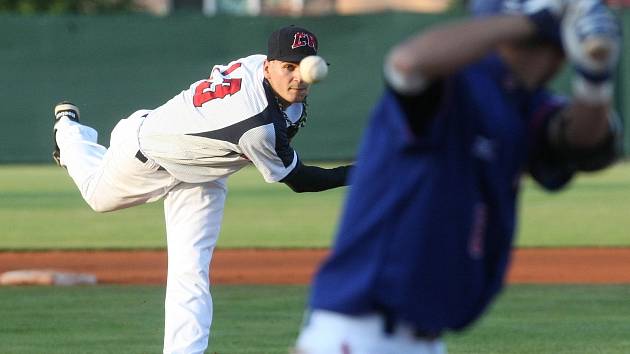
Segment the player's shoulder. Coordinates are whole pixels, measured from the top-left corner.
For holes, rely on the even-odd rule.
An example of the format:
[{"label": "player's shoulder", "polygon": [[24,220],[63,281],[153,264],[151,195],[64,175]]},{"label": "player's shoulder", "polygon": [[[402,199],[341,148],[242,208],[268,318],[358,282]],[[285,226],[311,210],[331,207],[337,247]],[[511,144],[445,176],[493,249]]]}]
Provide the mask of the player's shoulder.
[{"label": "player's shoulder", "polygon": [[253,68],[257,68],[262,67],[263,64],[266,59],[266,55],[259,54],[254,54],[237,60],[241,62],[245,65],[245,66]]},{"label": "player's shoulder", "polygon": [[218,74],[225,76],[232,74],[239,77],[249,76],[253,78],[263,77],[263,66],[267,56],[259,54],[256,54],[234,60],[226,64],[220,65],[216,65],[212,68],[212,72],[211,76]]}]

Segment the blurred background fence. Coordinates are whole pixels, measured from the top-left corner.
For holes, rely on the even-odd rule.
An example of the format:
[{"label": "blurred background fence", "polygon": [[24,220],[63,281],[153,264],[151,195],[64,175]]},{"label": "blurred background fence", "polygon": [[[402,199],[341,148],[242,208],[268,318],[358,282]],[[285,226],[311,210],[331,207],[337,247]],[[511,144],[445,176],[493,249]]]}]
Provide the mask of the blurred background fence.
[{"label": "blurred background fence", "polygon": [[[107,146],[113,124],[138,109],[155,108],[187,87],[191,82],[207,77],[211,66],[256,53],[265,53],[267,35],[277,27],[297,23],[314,31],[320,39],[320,53],[331,63],[329,79],[313,87],[309,102],[309,122],[295,142],[296,148],[306,160],[336,160],[353,158],[368,114],[382,88],[381,70],[383,55],[392,44],[424,27],[461,16],[465,5],[461,2],[441,1],[371,1],[295,0],[287,1],[235,0],[231,1],[119,0],[0,0],[0,153],[0,163],[30,163],[49,162],[52,142],[52,106],[63,98],[73,100],[81,107],[82,120],[102,133],[98,140]],[[630,47],[626,46],[619,75],[616,105],[623,117],[630,117]],[[553,85],[556,89],[567,92],[569,73],[567,69]],[[619,9],[627,38],[630,33],[630,9]],[[630,135],[626,126],[625,143],[627,153]]]}]

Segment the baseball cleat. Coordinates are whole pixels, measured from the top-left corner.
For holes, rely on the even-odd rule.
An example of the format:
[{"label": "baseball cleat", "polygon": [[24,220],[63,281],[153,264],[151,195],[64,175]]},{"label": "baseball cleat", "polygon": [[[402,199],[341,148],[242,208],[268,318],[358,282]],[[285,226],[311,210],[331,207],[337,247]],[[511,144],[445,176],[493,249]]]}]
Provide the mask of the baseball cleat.
[{"label": "baseball cleat", "polygon": [[[54,111],[54,118],[55,116],[54,125],[62,118],[66,117],[72,121],[79,122],[79,108],[75,105],[70,102],[66,101],[62,101],[55,106]],[[52,157],[55,162],[60,166],[62,166],[60,160],[60,150],[56,142],[56,134],[57,130],[53,127],[53,137],[54,149],[52,153]]]}]

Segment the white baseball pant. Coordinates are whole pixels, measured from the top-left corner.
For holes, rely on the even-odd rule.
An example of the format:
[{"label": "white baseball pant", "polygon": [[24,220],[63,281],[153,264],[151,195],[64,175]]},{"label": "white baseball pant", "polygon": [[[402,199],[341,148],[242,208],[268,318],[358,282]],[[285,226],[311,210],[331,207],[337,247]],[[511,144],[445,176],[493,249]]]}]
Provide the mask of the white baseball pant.
[{"label": "white baseball pant", "polygon": [[141,162],[136,156],[139,150],[138,131],[147,111],[138,111],[118,123],[112,132],[108,150],[97,143],[97,132],[88,126],[63,118],[56,124],[57,133],[56,140],[61,152],[61,161],[90,207],[99,212],[111,211],[155,201],[164,198],[164,208],[167,234],[168,270],[165,303],[165,321],[164,354],[184,354],[203,353],[207,347],[212,316],[212,301],[209,289],[209,268],[213,251],[219,234],[227,188],[224,178],[212,182],[196,184],[179,181],[152,161]]},{"label": "white baseball pant", "polygon": [[308,317],[307,322],[301,331],[296,344],[295,354],[446,354],[446,348],[444,342],[440,339],[424,339],[415,337],[412,330],[405,326],[399,326],[394,329],[393,333],[389,334],[385,332],[385,325],[383,317],[376,314],[360,316],[350,316],[338,313],[320,310],[314,310]]}]

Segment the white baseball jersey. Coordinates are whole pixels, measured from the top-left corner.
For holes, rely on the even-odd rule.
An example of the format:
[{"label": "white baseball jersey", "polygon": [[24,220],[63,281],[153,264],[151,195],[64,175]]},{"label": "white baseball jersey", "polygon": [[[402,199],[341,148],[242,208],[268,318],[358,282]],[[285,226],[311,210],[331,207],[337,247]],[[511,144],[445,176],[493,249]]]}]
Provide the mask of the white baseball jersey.
[{"label": "white baseball jersey", "polygon": [[296,152],[291,148],[287,134],[287,125],[298,121],[304,110],[303,104],[295,103],[282,112],[269,85],[264,83],[263,66],[266,55],[252,55],[227,64],[214,66],[208,79],[198,81],[163,105],[150,112],[139,129],[139,143],[142,153],[156,162],[178,179],[190,183],[208,182],[232,174],[252,161],[268,183],[281,180],[295,168],[298,160]]}]

